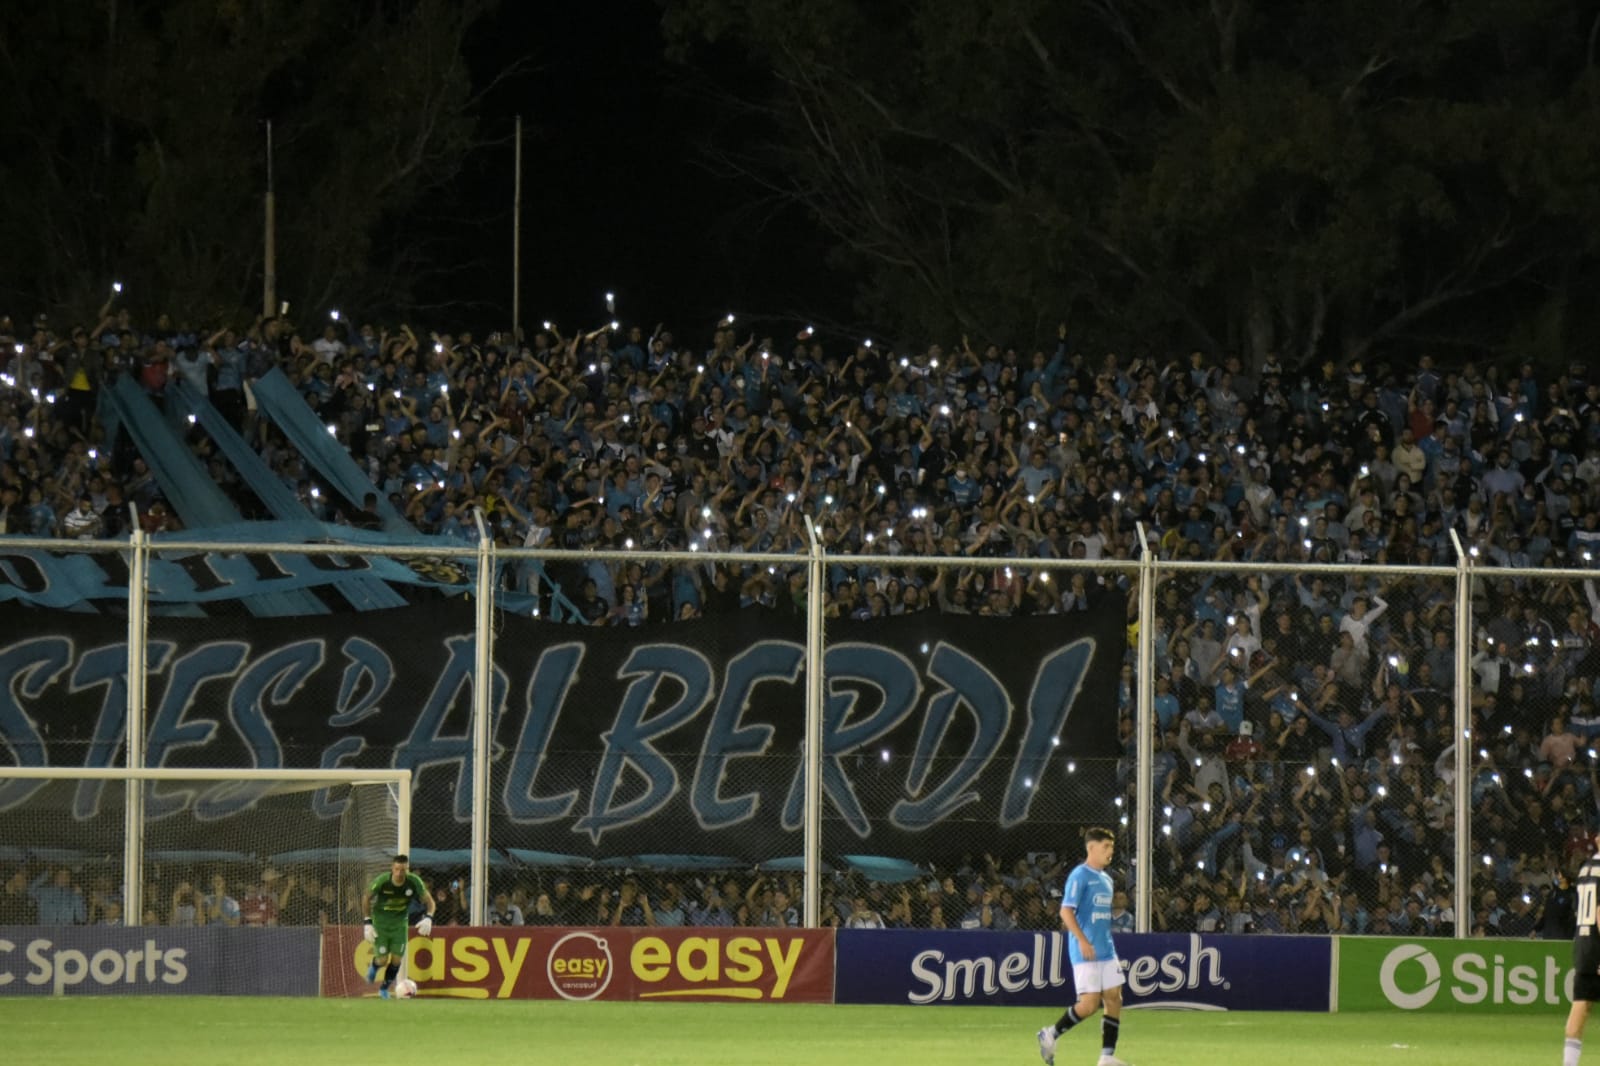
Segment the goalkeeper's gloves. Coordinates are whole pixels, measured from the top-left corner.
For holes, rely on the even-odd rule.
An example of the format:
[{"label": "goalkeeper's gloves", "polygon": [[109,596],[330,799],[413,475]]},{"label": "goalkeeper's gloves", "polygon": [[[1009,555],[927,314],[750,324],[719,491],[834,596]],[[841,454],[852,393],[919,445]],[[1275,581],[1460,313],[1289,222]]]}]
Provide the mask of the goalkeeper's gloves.
[{"label": "goalkeeper's gloves", "polygon": [[424,915],[418,922],[415,929],[420,937],[427,937],[431,936],[433,921],[431,915]]},{"label": "goalkeeper's gloves", "polygon": [[376,939],[376,931],[369,917],[364,921],[363,934],[364,940],[369,943],[374,943]]}]

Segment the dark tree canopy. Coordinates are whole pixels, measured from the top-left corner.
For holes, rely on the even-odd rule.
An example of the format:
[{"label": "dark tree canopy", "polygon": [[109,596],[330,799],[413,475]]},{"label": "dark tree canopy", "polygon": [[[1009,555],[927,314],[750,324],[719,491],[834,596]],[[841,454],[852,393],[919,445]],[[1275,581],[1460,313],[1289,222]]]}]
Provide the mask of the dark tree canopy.
[{"label": "dark tree canopy", "polygon": [[7,207],[0,219],[0,297],[8,308],[82,313],[100,303],[112,278],[125,281],[130,305],[205,318],[260,309],[266,155],[263,119],[274,120],[279,296],[302,306],[324,304],[332,297],[369,304],[402,300],[424,263],[407,239],[385,240],[385,223],[454,176],[474,136],[469,75],[462,53],[463,36],[493,0],[106,0],[0,4],[0,144],[0,189]]},{"label": "dark tree canopy", "polygon": [[664,0],[676,54],[716,75],[732,58],[765,72],[763,95],[744,104],[765,117],[770,138],[724,150],[723,160],[749,169],[824,223],[862,279],[863,311],[914,337],[966,329],[1028,342],[1066,315],[1077,333],[1114,345],[1226,348],[1257,358],[1272,350],[1293,361],[1445,348],[1555,358],[1600,337],[1592,302],[1600,221],[1600,76],[1595,67],[1597,4],[1567,0],[1106,0]]}]

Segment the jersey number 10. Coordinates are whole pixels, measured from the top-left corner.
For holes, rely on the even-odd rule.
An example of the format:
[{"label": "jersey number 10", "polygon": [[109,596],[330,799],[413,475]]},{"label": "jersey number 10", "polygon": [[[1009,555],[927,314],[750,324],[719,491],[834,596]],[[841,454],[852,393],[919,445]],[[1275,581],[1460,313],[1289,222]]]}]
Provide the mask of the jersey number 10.
[{"label": "jersey number 10", "polygon": [[1590,931],[1594,929],[1597,913],[1597,887],[1596,883],[1591,882],[1577,885],[1577,926],[1580,931]]}]

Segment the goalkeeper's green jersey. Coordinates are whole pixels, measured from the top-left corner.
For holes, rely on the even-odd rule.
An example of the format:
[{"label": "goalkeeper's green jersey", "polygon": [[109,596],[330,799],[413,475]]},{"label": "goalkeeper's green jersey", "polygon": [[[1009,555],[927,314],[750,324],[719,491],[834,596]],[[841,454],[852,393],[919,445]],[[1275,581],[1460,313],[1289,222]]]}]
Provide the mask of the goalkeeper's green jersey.
[{"label": "goalkeeper's green jersey", "polygon": [[385,873],[376,878],[369,889],[368,896],[372,904],[371,916],[374,924],[406,925],[411,901],[416,900],[420,903],[426,893],[426,888],[422,880],[414,873],[407,873],[402,884],[394,884],[391,873]]}]

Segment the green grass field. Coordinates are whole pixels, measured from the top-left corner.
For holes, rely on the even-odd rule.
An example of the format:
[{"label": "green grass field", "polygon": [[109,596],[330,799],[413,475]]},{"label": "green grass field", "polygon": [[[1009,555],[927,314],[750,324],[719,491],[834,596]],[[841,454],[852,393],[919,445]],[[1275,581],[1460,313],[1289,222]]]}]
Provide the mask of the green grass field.
[{"label": "green grass field", "polygon": [[[190,998],[0,998],[0,1061],[10,1066],[45,1064],[316,1066],[384,1062],[411,1066],[545,1064],[584,1066],[846,1066],[909,1063],[919,1066],[1014,1066],[1039,1062],[1033,1032],[1054,1015],[1038,1009],[877,1007],[782,1005],[414,1001]],[[1126,1016],[1119,1054],[1136,1066],[1234,1066],[1238,1064],[1314,1063],[1318,1066],[1440,1066],[1463,1063],[1559,1063],[1562,1019],[1374,1014],[1188,1013],[1138,1011]],[[1099,1051],[1097,1022],[1063,1036],[1056,1062],[1065,1066],[1094,1063]],[[1592,1056],[1600,1062],[1599,1033]]]}]

